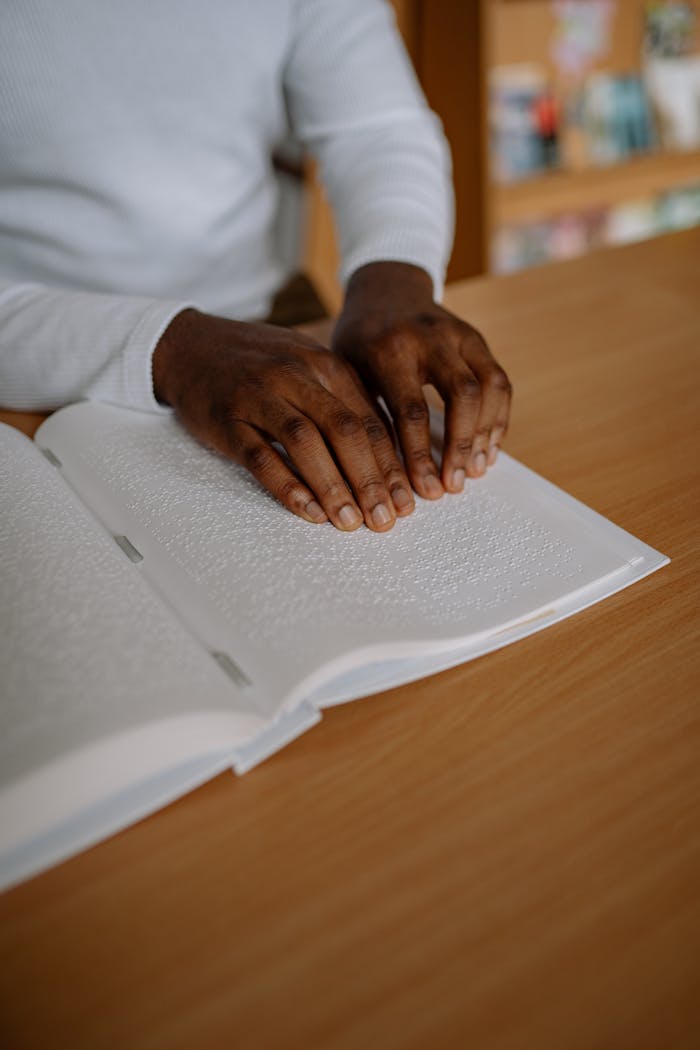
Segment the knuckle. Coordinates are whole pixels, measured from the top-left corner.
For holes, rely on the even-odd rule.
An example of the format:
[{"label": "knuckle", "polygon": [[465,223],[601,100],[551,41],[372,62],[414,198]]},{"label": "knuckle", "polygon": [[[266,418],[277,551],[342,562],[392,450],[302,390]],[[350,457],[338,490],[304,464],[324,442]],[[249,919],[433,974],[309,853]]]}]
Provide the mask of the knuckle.
[{"label": "knuckle", "polygon": [[250,472],[256,475],[266,473],[272,465],[274,460],[274,454],[270,448],[263,444],[254,444],[243,449],[243,463]]},{"label": "knuckle", "polygon": [[374,493],[379,489],[383,491],[384,487],[384,478],[374,474],[370,474],[359,479],[353,486],[358,497],[362,498]]},{"label": "knuckle", "polygon": [[339,437],[349,439],[357,438],[361,434],[365,434],[365,429],[360,418],[352,412],[348,410],[339,410],[334,413],[331,422],[331,428]]},{"label": "knuckle", "polygon": [[268,369],[267,375],[261,378],[261,384],[263,388],[267,388],[271,385],[280,386],[296,385],[303,380],[306,374],[304,367],[295,356],[280,356],[276,361],[273,369]]},{"label": "knuckle", "polygon": [[512,392],[512,386],[508,377],[504,370],[499,365],[494,365],[488,376],[488,383],[501,393],[510,395]]},{"label": "knuckle", "polygon": [[399,409],[399,415],[406,421],[413,424],[427,424],[429,417],[429,413],[425,401],[417,399],[412,399],[405,402]]},{"label": "knuckle", "polygon": [[409,452],[408,457],[413,465],[414,466],[419,466],[429,465],[433,466],[433,460],[430,448],[422,447]]},{"label": "knuckle", "polygon": [[454,398],[461,401],[474,401],[480,399],[480,386],[477,380],[473,376],[460,373],[453,377],[451,385],[451,393]]},{"label": "knuckle", "polygon": [[347,502],[349,495],[349,491],[346,485],[340,479],[328,480],[315,486],[314,487],[321,499],[333,503]]},{"label": "knuckle", "polygon": [[415,316],[415,321],[422,329],[430,330],[443,328],[445,319],[438,313],[427,311],[420,311]]},{"label": "knuckle", "polygon": [[488,445],[490,436],[490,429],[486,427],[479,427],[474,433],[472,443],[473,447],[480,447]]},{"label": "knuckle", "polygon": [[370,441],[374,443],[380,442],[387,437],[387,433],[386,429],[380,420],[376,416],[369,415],[363,419],[364,428]]},{"label": "knuckle", "polygon": [[286,505],[298,505],[303,502],[303,493],[297,480],[293,477],[287,477],[279,486],[277,492],[277,498]]},{"label": "knuckle", "polygon": [[397,484],[405,484],[406,480],[403,472],[398,464],[392,465],[385,471],[384,482],[391,491]]},{"label": "knuckle", "polygon": [[283,421],[281,429],[285,444],[295,446],[299,446],[307,443],[312,440],[313,432],[312,426],[305,417],[295,415],[289,417]]},{"label": "knuckle", "polygon": [[473,443],[471,438],[462,438],[455,441],[452,446],[455,453],[457,453],[461,456],[468,456],[471,452]]}]

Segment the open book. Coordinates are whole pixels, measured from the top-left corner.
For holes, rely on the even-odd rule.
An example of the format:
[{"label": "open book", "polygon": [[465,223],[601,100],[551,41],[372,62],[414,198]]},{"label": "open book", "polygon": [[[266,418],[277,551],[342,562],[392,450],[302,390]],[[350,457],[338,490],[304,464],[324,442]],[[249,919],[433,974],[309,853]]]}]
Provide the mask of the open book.
[{"label": "open book", "polygon": [[464,494],[419,504],[387,534],[337,532],[331,525],[311,526],[282,509],[243,469],[195,444],[170,415],[150,415],[84,402],[50,416],[32,442],[10,427],[0,427],[0,584],[2,591],[0,746],[0,887],[8,886],[122,828],[229,767],[241,774],[315,724],[322,709],[424,676],[494,650],[554,623],[646,576],[669,560],[502,453],[485,478],[469,482]]}]

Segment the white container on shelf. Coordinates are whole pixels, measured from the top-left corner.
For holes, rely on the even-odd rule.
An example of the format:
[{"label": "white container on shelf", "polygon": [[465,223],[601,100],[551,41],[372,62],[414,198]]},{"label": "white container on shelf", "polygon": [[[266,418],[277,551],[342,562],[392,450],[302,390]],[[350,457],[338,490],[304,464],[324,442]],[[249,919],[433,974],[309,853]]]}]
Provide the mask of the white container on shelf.
[{"label": "white container on shelf", "polygon": [[652,104],[656,112],[660,128],[661,141],[664,148],[683,150],[700,149],[700,54],[668,58],[651,57],[645,60],[644,77]]}]

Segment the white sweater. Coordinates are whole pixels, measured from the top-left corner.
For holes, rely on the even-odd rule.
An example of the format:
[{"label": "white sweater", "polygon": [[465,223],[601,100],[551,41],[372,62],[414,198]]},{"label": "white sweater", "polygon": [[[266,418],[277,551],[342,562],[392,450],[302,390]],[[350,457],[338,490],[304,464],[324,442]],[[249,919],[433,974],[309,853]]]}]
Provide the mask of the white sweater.
[{"label": "white sweater", "polygon": [[270,162],[271,149],[289,130],[318,159],[339,229],[343,280],[366,262],[389,258],[414,263],[428,270],[440,295],[452,230],[449,154],[435,116],[428,110],[396,32],[390,8],[378,0],[32,0],[2,0],[0,14],[0,405],[18,408],[50,408],[80,398],[95,398],[147,410],[159,409],[152,392],[151,354],[170,319],[186,305],[240,319],[263,317],[283,276],[272,245],[277,189]]}]

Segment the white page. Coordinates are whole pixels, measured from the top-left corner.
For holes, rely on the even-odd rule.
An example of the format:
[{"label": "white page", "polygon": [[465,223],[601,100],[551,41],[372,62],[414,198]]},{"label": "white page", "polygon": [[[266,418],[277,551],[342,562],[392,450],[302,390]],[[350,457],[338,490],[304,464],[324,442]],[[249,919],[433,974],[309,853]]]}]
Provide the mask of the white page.
[{"label": "white page", "polygon": [[266,725],[253,687],[239,688],[168,610],[109,536],[96,524],[35,445],[13,428],[0,425],[0,588],[2,595],[0,641],[0,886],[9,876],[5,864],[10,853],[22,848],[25,856],[21,871],[33,870],[76,848],[68,839],[56,844],[50,859],[34,841],[52,827],[146,780],[155,788],[151,800],[143,793],[136,814],[129,810],[111,814],[112,823],[102,834],[126,823],[162,800],[164,788],[154,783],[160,774],[171,778],[178,765],[196,765],[202,780],[222,767],[224,752],[234,759],[234,748],[255,738]]},{"label": "white page", "polygon": [[[469,482],[465,493],[433,502],[419,500],[415,513],[381,536],[364,529],[348,534],[303,522],[275,503],[243,469],[197,445],[170,416],[148,416],[106,406],[83,404],[60,412],[40,428],[39,440],[63,459],[66,477],[115,531],[124,531],[144,555],[144,573],[209,647],[224,648],[272,705],[311,693],[318,704],[353,696],[352,671],[365,661],[378,665],[378,675],[358,674],[356,696],[406,679],[397,658],[411,658],[411,678],[491,649],[584,607],[653,570],[668,560],[504,455],[483,479]],[[346,677],[338,688],[328,681],[329,671]]]}]

